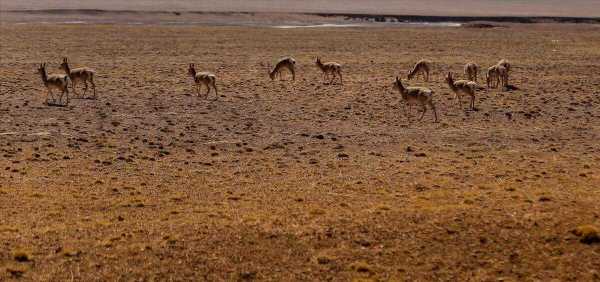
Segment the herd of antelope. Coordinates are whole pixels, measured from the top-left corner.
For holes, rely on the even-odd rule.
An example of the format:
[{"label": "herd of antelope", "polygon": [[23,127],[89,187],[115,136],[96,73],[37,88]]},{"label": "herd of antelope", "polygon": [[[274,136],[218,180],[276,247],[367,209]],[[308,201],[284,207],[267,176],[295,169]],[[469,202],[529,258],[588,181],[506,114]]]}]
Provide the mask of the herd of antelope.
[{"label": "herd of antelope", "polygon": [[[73,93],[84,99],[90,82],[93,92],[92,100],[96,98],[96,89],[94,81],[95,70],[85,67],[71,69],[68,58],[63,58],[60,68],[66,74],[47,74],[46,63],[41,64],[38,71],[44,84],[48,91],[46,101],[48,105],[69,105],[69,83]],[[451,71],[446,75],[445,80],[449,87],[455,95],[455,99],[460,107],[462,107],[462,98],[466,96],[469,100],[469,109],[474,110],[475,106],[476,91],[483,88],[477,84],[480,68],[477,64],[470,62],[465,65],[464,72],[466,79],[462,80],[455,80]],[[393,89],[399,92],[405,105],[408,109],[407,117],[410,118],[410,114],[413,104],[422,107],[422,113],[418,121],[423,119],[428,106],[433,113],[435,122],[439,121],[434,101],[434,91],[425,87],[405,87],[397,76],[393,84]],[[511,65],[508,60],[503,59],[495,65],[487,69],[486,76],[486,83],[488,88],[507,87]],[[202,96],[200,91],[203,85],[207,90],[205,98],[209,96],[211,89],[215,91],[215,100],[219,98],[216,83],[216,76],[209,72],[198,72],[193,64],[189,64],[188,73],[193,79],[197,95]],[[323,62],[317,56],[315,64],[322,73],[324,80],[330,79],[328,84],[332,84],[337,77],[343,86],[342,65],[335,62]],[[269,67],[269,77],[273,80],[278,76],[281,80],[283,70],[289,71],[294,81],[296,76],[296,60],[291,57],[285,57],[280,59],[274,67]],[[432,62],[428,60],[419,60],[407,75],[409,81],[420,74],[427,83],[432,69]],[[78,82],[85,84],[82,96],[78,95],[75,88]],[[60,90],[59,104],[57,104],[52,89]],[[66,94],[66,102],[62,100]],[[49,102],[52,97],[52,103]]]}]

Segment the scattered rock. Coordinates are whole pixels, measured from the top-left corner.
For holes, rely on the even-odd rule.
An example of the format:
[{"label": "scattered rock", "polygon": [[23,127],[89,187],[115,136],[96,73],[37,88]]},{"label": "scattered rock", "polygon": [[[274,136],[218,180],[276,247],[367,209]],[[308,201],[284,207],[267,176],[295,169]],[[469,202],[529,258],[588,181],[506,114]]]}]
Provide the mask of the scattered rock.
[{"label": "scattered rock", "polygon": [[537,200],[540,202],[548,202],[552,200],[548,197],[546,196],[542,196]]},{"label": "scattered rock", "polygon": [[13,252],[13,259],[19,262],[29,262],[33,260],[33,256],[28,252],[23,250],[17,250]]},{"label": "scattered rock", "polygon": [[360,273],[371,273],[375,272],[373,271],[371,266],[365,262],[356,262],[352,264],[351,263],[350,268],[353,270]]},{"label": "scattered rock", "polygon": [[255,271],[241,271],[239,275],[240,280],[252,280],[256,278],[257,272]]},{"label": "scattered rock", "polygon": [[580,237],[580,242],[587,244],[600,243],[600,229],[597,227],[593,225],[581,225],[583,226],[578,226],[576,229],[572,230],[572,233],[577,236]]}]

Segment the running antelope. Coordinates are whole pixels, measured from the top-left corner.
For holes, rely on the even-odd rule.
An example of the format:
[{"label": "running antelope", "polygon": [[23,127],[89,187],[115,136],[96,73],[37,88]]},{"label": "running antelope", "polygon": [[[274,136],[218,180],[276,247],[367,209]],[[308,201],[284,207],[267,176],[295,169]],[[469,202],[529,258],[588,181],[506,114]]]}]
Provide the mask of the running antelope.
[{"label": "running antelope", "polygon": [[330,81],[329,84],[332,84],[337,75],[340,79],[341,84],[343,85],[343,82],[341,70],[342,67],[341,64],[334,62],[330,62],[322,63],[319,57],[317,57],[315,64],[322,71],[323,75],[323,79],[326,80],[329,76],[330,75],[332,76]]},{"label": "running antelope", "polygon": [[476,82],[465,80],[461,80],[455,81],[451,72],[449,72],[446,78],[446,81],[451,89],[455,94],[456,99],[460,108],[462,108],[462,96],[467,94],[470,98],[470,106],[469,106],[471,110],[475,110],[475,98],[476,90],[479,88]]},{"label": "running antelope", "polygon": [[[51,105],[49,101],[49,97],[52,96],[53,105],[56,101],[52,92],[52,89],[56,89],[62,92],[59,99],[60,104],[65,106],[69,103],[68,87],[68,83],[69,79],[67,75],[57,75],[59,74],[48,75],[46,69],[46,63],[44,63],[39,65],[38,71],[44,84],[47,89],[47,95],[46,104]],[[62,99],[64,94],[66,94],[66,103],[62,104]]]},{"label": "running antelope", "polygon": [[216,77],[214,74],[207,72],[197,72],[193,63],[189,65],[188,73],[194,80],[194,85],[195,83],[196,91],[199,98],[200,96],[200,91],[203,84],[207,89],[206,96],[205,94],[205,99],[207,99],[212,87],[215,91],[215,100],[219,99],[218,98],[218,91],[216,85]]},{"label": "running antelope", "polygon": [[432,64],[432,62],[424,59],[417,62],[411,71],[408,72],[408,79],[411,80],[412,78],[420,73],[424,78],[425,81],[429,81],[429,77]]},{"label": "running antelope", "polygon": [[59,68],[63,70],[70,79],[71,81],[71,86],[73,93],[77,94],[76,90],[76,86],[78,82],[83,82],[85,86],[83,96],[85,99],[85,94],[88,89],[88,81],[90,82],[92,87],[93,93],[93,98],[96,99],[96,87],[94,81],[95,70],[85,67],[79,68],[71,69],[67,58],[65,56],[62,63]]},{"label": "running antelope", "polygon": [[464,73],[468,79],[468,80],[472,81],[477,82],[478,79],[479,67],[477,64],[470,62],[466,64],[464,68]]},{"label": "running antelope", "polygon": [[281,80],[281,73],[283,69],[287,69],[292,75],[293,80],[295,81],[295,68],[296,62],[294,58],[290,57],[285,57],[281,59],[280,59],[272,70],[269,70],[269,76],[273,81],[277,75]]},{"label": "running antelope", "polygon": [[433,95],[434,93],[431,89],[423,87],[404,87],[400,79],[399,80],[398,76],[393,84],[393,89],[399,91],[405,104],[409,106],[407,117],[410,121],[410,114],[412,105],[420,105],[423,111],[419,119],[419,121],[423,119],[428,106],[431,108],[434,114],[435,122],[438,122],[437,114],[435,106],[433,102]]}]

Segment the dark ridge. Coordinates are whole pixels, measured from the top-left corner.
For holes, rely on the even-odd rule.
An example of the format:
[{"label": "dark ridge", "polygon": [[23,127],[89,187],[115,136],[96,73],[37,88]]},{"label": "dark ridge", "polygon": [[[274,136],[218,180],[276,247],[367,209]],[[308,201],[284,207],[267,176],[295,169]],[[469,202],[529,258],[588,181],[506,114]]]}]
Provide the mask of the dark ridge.
[{"label": "dark ridge", "polygon": [[358,20],[378,22],[458,22],[462,23],[477,22],[490,22],[513,23],[600,23],[600,18],[596,17],[565,17],[543,16],[535,16],[531,17],[527,16],[434,16],[412,15],[384,15],[362,14],[328,13],[312,13],[310,14],[326,17],[343,17],[349,20]]},{"label": "dark ridge", "polygon": [[600,24],[600,17],[567,17],[545,16],[442,16],[408,15],[362,14],[340,13],[296,13],[246,12],[242,11],[236,12],[232,11],[224,12],[200,11],[147,11],[125,10],[82,9],[43,9],[39,10],[7,10],[3,12],[31,14],[80,14],[89,15],[112,14],[173,14],[178,15],[182,14],[233,15],[250,15],[252,16],[262,14],[297,14],[327,17],[341,17],[347,20],[355,20],[384,23],[397,22],[430,23],[453,22],[461,23],[482,22],[513,23],[522,23],[526,24],[535,23],[577,23]]}]

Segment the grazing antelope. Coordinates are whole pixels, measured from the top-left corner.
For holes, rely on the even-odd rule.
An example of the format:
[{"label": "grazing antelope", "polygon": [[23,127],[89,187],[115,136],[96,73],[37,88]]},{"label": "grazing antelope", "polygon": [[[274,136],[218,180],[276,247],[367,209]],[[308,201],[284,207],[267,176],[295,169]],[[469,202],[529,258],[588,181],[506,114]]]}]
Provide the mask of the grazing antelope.
[{"label": "grazing antelope", "polygon": [[472,81],[477,82],[478,79],[479,67],[477,64],[470,62],[466,64],[464,68],[464,73],[468,79],[468,80]]},{"label": "grazing antelope", "polygon": [[330,74],[332,75],[331,79],[329,83],[330,84],[332,84],[337,75],[340,79],[341,84],[343,84],[341,69],[342,68],[341,64],[334,62],[330,62],[322,63],[319,57],[317,57],[315,64],[321,70],[323,74],[323,80],[327,79]]},{"label": "grazing antelope", "polygon": [[407,117],[410,120],[411,107],[413,104],[421,106],[423,111],[419,119],[419,121],[423,119],[425,113],[428,105],[432,110],[434,114],[435,122],[439,121],[438,120],[435,106],[433,102],[433,95],[434,93],[431,89],[423,87],[404,87],[400,79],[397,76],[393,86],[393,90],[398,90],[404,100],[405,104],[409,106]]},{"label": "grazing antelope", "polygon": [[285,57],[281,59],[280,59],[272,70],[269,70],[269,76],[273,81],[275,78],[277,74],[281,80],[281,72],[283,69],[287,69],[292,75],[294,82],[295,80],[295,66],[296,62],[294,58],[290,57]]},{"label": "grazing antelope", "polygon": [[507,69],[503,66],[499,65],[495,65],[489,68],[488,69],[486,79],[487,84],[488,88],[497,88],[500,84],[502,88],[507,87],[508,83],[508,73]]},{"label": "grazing antelope", "polygon": [[475,99],[476,89],[479,88],[476,82],[465,80],[461,80],[455,81],[451,72],[449,72],[446,78],[446,81],[451,89],[455,93],[455,97],[458,103],[459,107],[462,107],[462,99],[461,99],[463,95],[468,95],[470,98],[470,106],[469,106],[471,110],[475,110]]},{"label": "grazing antelope", "polygon": [[83,96],[84,98],[88,88],[88,81],[90,82],[93,90],[93,98],[96,99],[96,87],[94,81],[95,70],[85,67],[79,68],[71,69],[67,58],[65,57],[59,68],[63,70],[70,79],[71,81],[71,86],[73,93],[77,95],[76,89],[76,85],[79,81],[83,82],[85,86]]},{"label": "grazing antelope", "polygon": [[48,91],[47,95],[46,104],[50,105],[49,101],[49,97],[51,96],[54,104],[55,103],[55,99],[51,89],[56,89],[62,92],[60,96],[59,101],[62,105],[62,98],[65,93],[66,95],[66,101],[65,106],[69,104],[68,88],[68,84],[69,78],[65,75],[59,75],[55,74],[51,75],[48,75],[46,69],[46,63],[44,63],[39,65],[38,71],[44,84]]},{"label": "grazing antelope", "polygon": [[410,80],[415,76],[421,73],[424,78],[425,81],[429,81],[429,76],[432,64],[432,62],[428,60],[422,60],[418,61],[413,68],[413,69],[408,72],[408,79]]},{"label": "grazing antelope", "polygon": [[197,72],[193,63],[189,65],[188,73],[194,80],[194,84],[195,84],[198,97],[200,97],[200,92],[202,84],[208,89],[204,98],[208,98],[211,88],[214,88],[215,92],[215,100],[219,99],[218,98],[218,91],[216,85],[216,77],[214,74],[207,72]]}]

